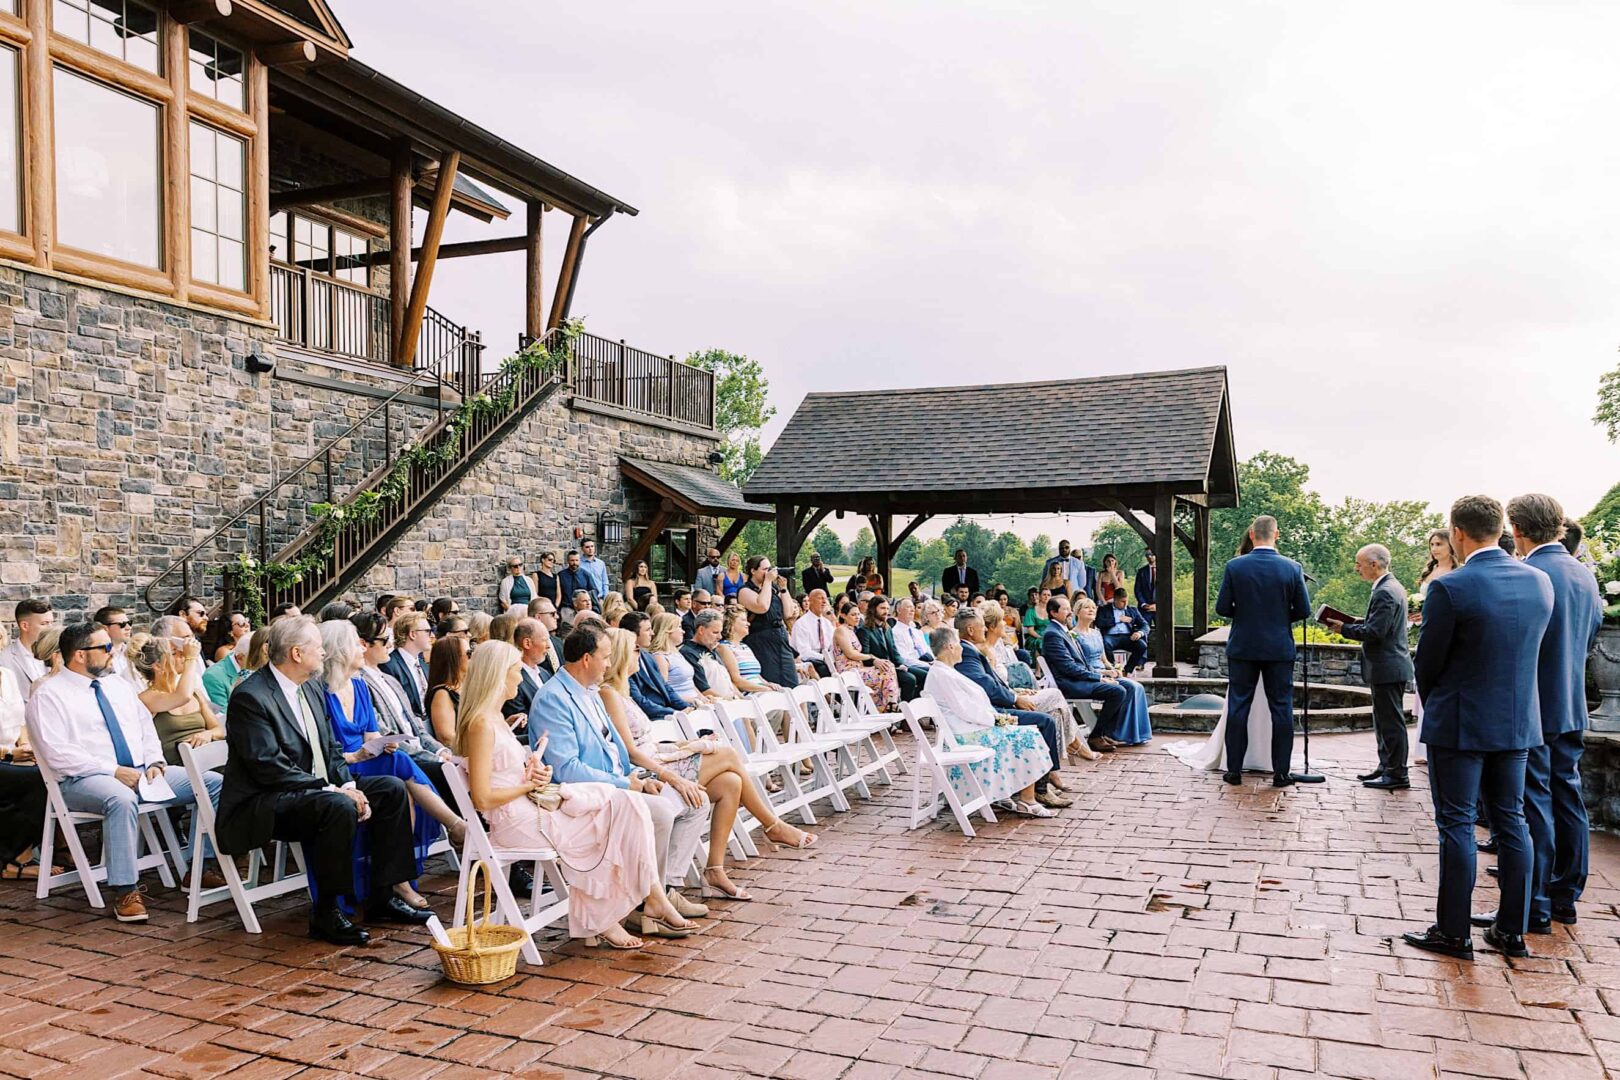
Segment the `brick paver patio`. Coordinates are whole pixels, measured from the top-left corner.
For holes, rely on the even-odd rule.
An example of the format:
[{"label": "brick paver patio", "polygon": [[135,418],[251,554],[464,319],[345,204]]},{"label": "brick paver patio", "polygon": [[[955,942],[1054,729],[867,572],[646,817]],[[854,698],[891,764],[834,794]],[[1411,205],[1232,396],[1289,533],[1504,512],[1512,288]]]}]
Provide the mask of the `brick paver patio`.
[{"label": "brick paver patio", "polygon": [[[999,1078],[1290,1077],[1305,1074],[1407,1080],[1438,1075],[1573,1080],[1620,1070],[1619,843],[1599,835],[1581,925],[1530,939],[1537,958],[1512,963],[1484,950],[1473,966],[1443,961],[1390,942],[1400,931],[1429,922],[1435,859],[1425,790],[1386,796],[1346,780],[1372,757],[1371,735],[1315,739],[1332,782],[1278,793],[1253,778],[1241,792],[1188,769],[1156,747],[1111,756],[1095,768],[1071,770],[1081,797],[1058,821],[1003,821],[971,841],[943,826],[906,833],[902,790],[824,822],[816,851],[768,854],[738,871],[759,899],[718,909],[699,936],[626,954],[549,941],[545,965],[485,991],[444,984],[424,932],[382,931],[366,949],[338,950],[304,937],[301,903],[263,905],[264,935],[244,934],[226,904],[188,927],[177,895],[158,889],[150,924],[122,927],[66,891],[42,905],[20,884],[0,884],[0,1072],[22,1076],[315,1077],[535,1076],[872,1078],[906,1076]],[[446,915],[454,880],[428,878]],[[1494,889],[1481,886],[1480,906],[1495,906]]]}]

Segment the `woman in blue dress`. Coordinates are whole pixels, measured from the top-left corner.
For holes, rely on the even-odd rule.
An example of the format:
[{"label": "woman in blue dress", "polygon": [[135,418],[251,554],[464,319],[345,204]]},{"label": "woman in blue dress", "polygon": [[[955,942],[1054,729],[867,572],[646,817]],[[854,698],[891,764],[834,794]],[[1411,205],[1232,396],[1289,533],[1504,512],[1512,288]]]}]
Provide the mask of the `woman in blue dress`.
[{"label": "woman in blue dress", "polygon": [[[367,738],[378,735],[377,714],[370,690],[359,675],[365,656],[355,626],[345,619],[321,623],[322,644],[325,654],[323,676],[327,689],[327,706],[333,733],[353,776],[394,776],[404,782],[412,800],[418,874],[427,849],[440,838],[441,826],[449,832],[451,842],[459,848],[466,824],[442,799],[429,778],[406,752],[386,750],[374,753],[364,747]],[[418,909],[428,904],[408,881],[395,886],[396,895]],[[356,842],[356,863],[368,858],[365,842]],[[369,880],[369,873],[362,874],[358,867],[354,878],[358,884]]]},{"label": "woman in blue dress", "polygon": [[1111,736],[1116,742],[1126,745],[1143,745],[1151,740],[1152,732],[1145,689],[1140,683],[1125,677],[1121,671],[1109,663],[1102,635],[1093,625],[1097,612],[1097,605],[1087,597],[1083,596],[1074,603],[1075,624],[1071,632],[1078,645],[1087,668],[1101,681],[1115,682],[1126,691],[1126,698],[1121,708],[1117,732]]}]

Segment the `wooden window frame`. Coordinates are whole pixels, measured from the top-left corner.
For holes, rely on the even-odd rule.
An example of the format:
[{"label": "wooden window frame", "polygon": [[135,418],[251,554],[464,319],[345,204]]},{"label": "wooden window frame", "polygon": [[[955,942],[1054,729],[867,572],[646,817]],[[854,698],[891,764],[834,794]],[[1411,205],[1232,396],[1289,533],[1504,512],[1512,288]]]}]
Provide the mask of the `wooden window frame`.
[{"label": "wooden window frame", "polygon": [[[326,229],[328,238],[327,264],[332,266],[336,258],[333,230],[340,230],[365,242],[367,256],[373,254],[372,246],[383,226],[374,223],[372,232],[358,228],[349,221],[339,220],[320,210],[300,206],[287,208],[276,212],[286,215],[289,223],[288,234],[288,257],[275,260],[287,268],[304,270],[321,277],[340,282],[347,286],[382,295],[372,284],[371,265],[366,266],[366,283],[358,284],[339,277],[335,271],[323,271],[310,267],[301,267],[296,260],[296,220],[304,220]],[[268,238],[268,218],[266,229]]]}]

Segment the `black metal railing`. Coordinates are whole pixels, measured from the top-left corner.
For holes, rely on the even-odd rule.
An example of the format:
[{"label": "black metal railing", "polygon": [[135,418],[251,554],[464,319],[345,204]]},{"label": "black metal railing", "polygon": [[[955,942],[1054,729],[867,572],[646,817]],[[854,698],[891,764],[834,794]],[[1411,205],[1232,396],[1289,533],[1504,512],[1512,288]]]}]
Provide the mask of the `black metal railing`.
[{"label": "black metal railing", "polygon": [[570,354],[569,379],[576,397],[621,409],[709,429],[714,427],[714,375],[709,371],[666,357],[627,346],[623,341],[615,341],[582,332],[575,337]]},{"label": "black metal railing", "polygon": [[[272,262],[270,268],[271,316],[281,339],[309,348],[382,364],[393,363],[390,298],[369,289],[319,274],[307,268]],[[455,346],[470,336],[467,329],[428,307],[418,336],[415,366],[422,366],[423,359],[455,356]]]}]

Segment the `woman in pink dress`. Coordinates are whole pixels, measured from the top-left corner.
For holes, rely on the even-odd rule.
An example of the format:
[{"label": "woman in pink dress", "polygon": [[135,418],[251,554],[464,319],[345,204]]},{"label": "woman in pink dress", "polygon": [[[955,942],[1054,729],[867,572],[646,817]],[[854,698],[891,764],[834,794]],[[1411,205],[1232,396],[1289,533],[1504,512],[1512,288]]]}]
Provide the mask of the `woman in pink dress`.
[{"label": "woman in pink dress", "polygon": [[889,712],[895,709],[899,700],[899,686],[894,665],[888,660],[876,658],[860,649],[855,629],[861,617],[856,602],[847,598],[839,601],[837,608],[837,624],[834,634],[832,653],[832,668],[837,675],[849,671],[857,671],[866,685],[879,712]]},{"label": "woman in pink dress", "polygon": [[519,744],[501,714],[501,704],[515,696],[522,674],[519,652],[507,642],[491,640],[476,648],[464,684],[456,721],[455,746],[466,762],[472,801],[488,822],[490,837],[497,846],[519,848],[549,847],[557,852],[569,890],[569,932],[593,945],[603,942],[614,948],[636,949],[644,943],[620,926],[620,921],[641,903],[649,916],[677,925],[685,922],[674,910],[659,881],[652,822],[641,798],[607,784],[585,783],[563,785],[559,809],[547,811],[528,797],[550,783],[551,769],[541,763],[540,750],[532,754]]}]

